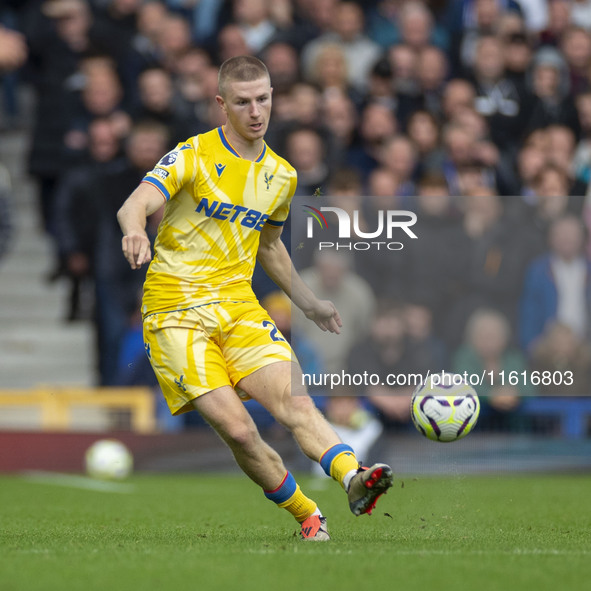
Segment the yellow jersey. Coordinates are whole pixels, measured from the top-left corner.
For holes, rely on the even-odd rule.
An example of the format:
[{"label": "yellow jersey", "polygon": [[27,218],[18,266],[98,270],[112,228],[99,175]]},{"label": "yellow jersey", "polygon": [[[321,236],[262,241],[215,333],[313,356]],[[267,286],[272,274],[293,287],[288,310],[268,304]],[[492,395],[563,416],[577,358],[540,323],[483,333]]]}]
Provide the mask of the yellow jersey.
[{"label": "yellow jersey", "polygon": [[146,174],[143,181],[156,187],[166,199],[164,215],[159,227],[152,260],[146,276],[142,309],[143,315],[184,309],[218,301],[256,301],[251,284],[261,230],[267,224],[281,226],[286,220],[297,181],[296,171],[287,161],[277,155],[264,143],[260,155],[253,161],[243,159],[226,138],[223,127],[189,138],[163,157],[152,171]]}]

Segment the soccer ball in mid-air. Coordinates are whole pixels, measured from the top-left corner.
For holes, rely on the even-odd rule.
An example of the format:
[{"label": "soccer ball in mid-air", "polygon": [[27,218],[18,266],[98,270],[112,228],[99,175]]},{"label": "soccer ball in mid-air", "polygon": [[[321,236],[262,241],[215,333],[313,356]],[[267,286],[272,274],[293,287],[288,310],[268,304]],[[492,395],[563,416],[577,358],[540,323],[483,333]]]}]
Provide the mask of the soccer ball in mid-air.
[{"label": "soccer ball in mid-air", "polygon": [[466,436],[472,430],[476,423],[479,415],[480,405],[479,399],[474,389],[469,385],[465,383],[459,374],[446,374],[445,379],[441,384],[428,378],[424,384],[418,386],[413,393],[411,403],[411,415],[414,425],[421,434],[431,440],[441,442],[450,442],[458,440]]},{"label": "soccer ball in mid-air", "polygon": [[94,442],[87,450],[85,456],[86,473],[93,478],[112,480],[121,480],[129,476],[133,468],[133,457],[131,453],[125,445],[119,441],[112,439],[104,439]]}]

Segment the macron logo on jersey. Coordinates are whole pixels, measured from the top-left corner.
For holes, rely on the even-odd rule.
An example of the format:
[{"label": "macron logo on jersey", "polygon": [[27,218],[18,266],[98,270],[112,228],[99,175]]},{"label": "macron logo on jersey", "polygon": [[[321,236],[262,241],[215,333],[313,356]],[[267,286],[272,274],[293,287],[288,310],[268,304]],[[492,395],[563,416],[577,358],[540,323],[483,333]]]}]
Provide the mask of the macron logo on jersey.
[{"label": "macron logo on jersey", "polygon": [[228,222],[238,223],[242,226],[256,230],[261,231],[269,216],[259,211],[235,204],[215,200],[211,200],[202,197],[195,210],[198,213],[202,213],[208,217]]},{"label": "macron logo on jersey", "polygon": [[221,177],[221,176],[224,171],[226,167],[226,165],[219,164],[215,163],[216,173],[217,171],[218,178]]}]

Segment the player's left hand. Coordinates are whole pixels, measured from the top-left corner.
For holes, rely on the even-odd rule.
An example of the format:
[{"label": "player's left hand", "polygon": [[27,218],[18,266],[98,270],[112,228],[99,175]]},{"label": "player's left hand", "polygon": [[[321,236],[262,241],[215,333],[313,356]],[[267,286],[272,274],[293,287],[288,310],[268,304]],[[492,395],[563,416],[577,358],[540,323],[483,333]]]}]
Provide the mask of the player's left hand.
[{"label": "player's left hand", "polygon": [[332,302],[328,300],[317,300],[314,307],[310,311],[306,312],[306,317],[314,321],[321,330],[339,334],[342,326],[342,321],[336,308]]}]

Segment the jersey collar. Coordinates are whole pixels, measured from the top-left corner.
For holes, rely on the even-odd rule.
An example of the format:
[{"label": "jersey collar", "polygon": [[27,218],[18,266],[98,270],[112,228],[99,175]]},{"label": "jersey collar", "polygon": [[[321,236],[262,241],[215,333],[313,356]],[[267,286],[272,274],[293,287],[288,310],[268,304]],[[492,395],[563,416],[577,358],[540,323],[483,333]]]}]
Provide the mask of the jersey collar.
[{"label": "jersey collar", "polygon": [[[222,126],[217,128],[220,139],[225,148],[231,153],[238,158],[242,158],[242,157],[229,142],[226,136]],[[264,157],[266,153],[267,147],[265,142],[263,140],[263,146],[260,153],[254,161],[255,162],[261,162]]]}]

